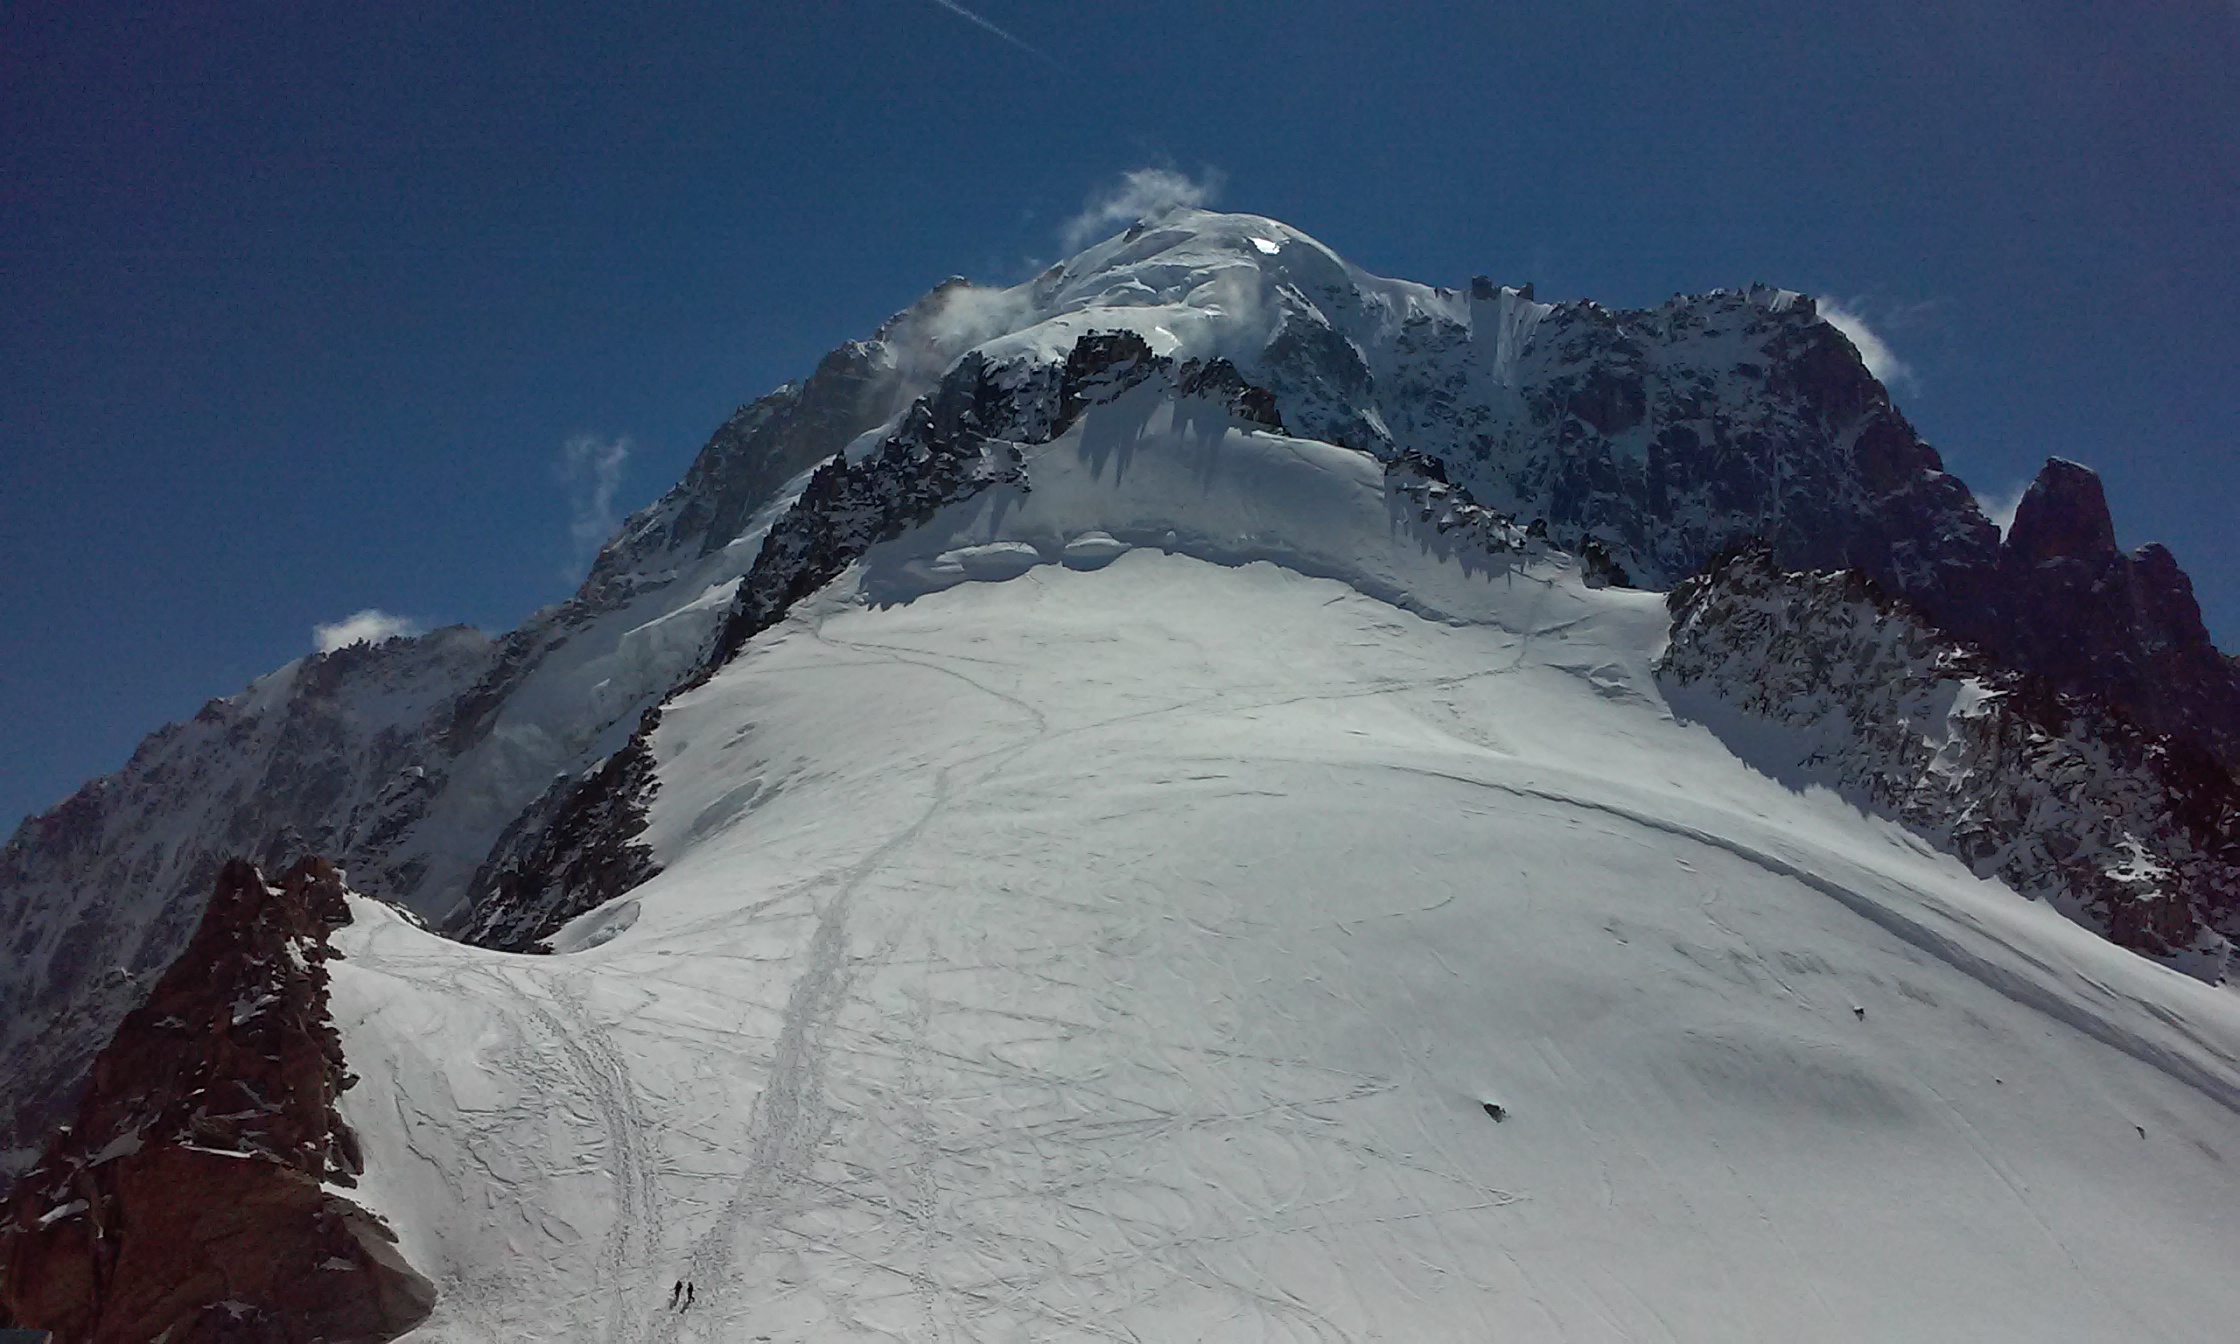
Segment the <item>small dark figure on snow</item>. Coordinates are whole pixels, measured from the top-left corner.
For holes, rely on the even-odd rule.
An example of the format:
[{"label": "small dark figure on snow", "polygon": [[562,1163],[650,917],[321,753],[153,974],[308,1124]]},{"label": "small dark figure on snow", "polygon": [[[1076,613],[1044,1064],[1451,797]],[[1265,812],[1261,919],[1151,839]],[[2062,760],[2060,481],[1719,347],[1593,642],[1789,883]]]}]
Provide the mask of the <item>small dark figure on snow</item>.
[{"label": "small dark figure on snow", "polygon": [[674,1310],[678,1309],[683,1296],[685,1285],[683,1280],[679,1279],[674,1283],[669,1309]]},{"label": "small dark figure on snow", "polygon": [[694,1285],[688,1280],[685,1285],[685,1292],[684,1309],[689,1310],[694,1301]]},{"label": "small dark figure on snow", "polygon": [[1483,1103],[1483,1109],[1497,1123],[1504,1121],[1508,1113],[1506,1108],[1497,1103],[1488,1101]]},{"label": "small dark figure on snow", "polygon": [[1854,1006],[1853,1011],[1857,1020],[1863,1021],[1866,1014],[1863,1006]]}]

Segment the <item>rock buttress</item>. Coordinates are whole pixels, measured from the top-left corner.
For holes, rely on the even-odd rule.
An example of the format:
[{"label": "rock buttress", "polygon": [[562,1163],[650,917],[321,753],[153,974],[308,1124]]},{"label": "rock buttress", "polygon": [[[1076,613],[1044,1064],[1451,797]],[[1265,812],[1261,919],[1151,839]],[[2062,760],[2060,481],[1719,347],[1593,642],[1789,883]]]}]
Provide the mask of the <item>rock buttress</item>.
[{"label": "rock buttress", "polygon": [[426,1318],[435,1289],[399,1255],[391,1232],[376,1216],[328,1188],[354,1185],[363,1167],[358,1141],[335,1107],[336,1096],[353,1084],[328,1012],[330,933],[350,920],[341,874],[324,860],[309,857],[273,886],[247,861],[227,863],[197,932],[142,1006],[129,1014],[94,1064],[92,1083],[71,1124],[56,1135],[0,1213],[0,1314],[13,1323],[51,1330],[62,1344],[216,1341],[328,1342],[388,1340]]}]

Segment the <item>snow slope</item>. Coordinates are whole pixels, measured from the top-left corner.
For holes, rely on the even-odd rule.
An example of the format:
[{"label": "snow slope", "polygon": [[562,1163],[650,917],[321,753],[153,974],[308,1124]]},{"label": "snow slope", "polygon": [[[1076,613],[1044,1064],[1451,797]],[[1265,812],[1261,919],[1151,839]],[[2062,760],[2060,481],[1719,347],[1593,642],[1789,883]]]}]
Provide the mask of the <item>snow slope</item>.
[{"label": "snow slope", "polygon": [[461,629],[306,660],[148,740],[127,768],[23,826],[0,852],[0,912],[13,952],[0,978],[0,1188],[24,1165],[76,1095],[93,1053],[185,942],[223,860],[246,855],[276,868],[309,851],[343,864],[362,887],[441,922],[478,896],[571,780],[596,767],[701,659],[739,579],[806,469],[845,449],[859,461],[889,443],[922,393],[960,390],[975,369],[1031,392],[1092,333],[1132,332],[1176,366],[1231,361],[1293,434],[1377,454],[1428,453],[1483,502],[1576,546],[1590,538],[1641,584],[1677,580],[1738,536],[1768,535],[1788,565],[1860,565],[1914,599],[1959,610],[1998,564],[1998,532],[1901,417],[1847,343],[1796,294],[1762,287],[1719,291],[1622,314],[1588,303],[1546,304],[1483,280],[1458,290],[1372,276],[1302,232],[1257,216],[1176,211],[1131,227],[1019,286],[993,290],[953,280],[728,419],[676,487],[623,525],[575,596],[494,641]]},{"label": "snow slope", "polygon": [[[1144,387],[1027,451],[1027,485],[995,485],[874,550],[662,713],[649,830],[660,876],[567,927],[549,958],[451,944],[363,901],[333,969],[335,1015],[360,1084],[342,1102],[367,1151],[367,1197],[444,1294],[418,1339],[2214,1339],[2239,1323],[2240,999],[2128,954],[1824,791],[1787,789],[1669,710],[1651,670],[1668,622],[1656,595],[1586,587],[1568,557],[1537,547],[1503,559],[1454,551],[1367,456],[1253,429]],[[664,1309],[677,1278],[698,1286],[692,1312]]]}]

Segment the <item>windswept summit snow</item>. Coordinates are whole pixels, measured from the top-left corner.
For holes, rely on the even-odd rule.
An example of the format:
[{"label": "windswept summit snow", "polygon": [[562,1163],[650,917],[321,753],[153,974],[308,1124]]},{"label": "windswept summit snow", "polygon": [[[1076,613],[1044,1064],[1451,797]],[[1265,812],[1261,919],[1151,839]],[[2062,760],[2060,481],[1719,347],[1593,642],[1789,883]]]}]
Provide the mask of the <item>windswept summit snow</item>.
[{"label": "windswept summit snow", "polygon": [[[2118,947],[1840,792],[1884,763],[1862,749],[1835,775],[1761,768],[1839,744],[1836,713],[1710,722],[1658,677],[1673,625],[1662,589],[1751,535],[1789,566],[1857,566],[1937,619],[1995,607],[2001,538],[1806,299],[1758,286],[1621,314],[1482,282],[1447,290],[1368,276],[1304,234],[1259,217],[1173,211],[1009,290],[951,283],[730,419],[679,486],[625,524],[575,598],[497,642],[452,632],[314,659],[214,710],[251,749],[197,743],[200,778],[282,779],[296,757],[268,724],[316,722],[351,824],[328,827],[355,885],[507,952],[446,937],[372,899],[333,937],[332,1008],[356,1084],[338,1103],[366,1156],[360,1191],[440,1297],[413,1340],[1231,1339],[2213,1339],[2240,1320],[2240,998]],[[10,843],[0,888],[32,951],[8,992],[56,1025],[8,1069],[66,1093],[72,1047],[102,1028],[101,967],[195,899],[167,885],[222,842],[164,790],[172,758],[147,753]],[[1740,681],[1751,653],[1699,640],[1689,676]],[[276,859],[325,816],[309,807],[262,842]],[[1849,630],[1872,646],[1887,608],[1862,602]],[[266,829],[254,786],[226,835]]]}]

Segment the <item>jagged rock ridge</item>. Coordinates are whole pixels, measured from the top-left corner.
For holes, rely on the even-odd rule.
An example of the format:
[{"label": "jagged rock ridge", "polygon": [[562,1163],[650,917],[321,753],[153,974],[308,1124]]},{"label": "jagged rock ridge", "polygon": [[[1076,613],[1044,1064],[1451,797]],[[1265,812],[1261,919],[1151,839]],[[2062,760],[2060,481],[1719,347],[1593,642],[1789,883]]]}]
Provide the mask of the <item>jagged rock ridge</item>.
[{"label": "jagged rock ridge", "polygon": [[146,739],[120,774],[91,782],[58,808],[25,821],[0,853],[0,927],[6,927],[8,973],[0,976],[0,1075],[9,1104],[0,1119],[1,1179],[35,1157],[49,1129],[69,1112],[90,1059],[192,935],[227,855],[248,855],[275,870],[308,853],[345,853],[376,890],[410,892],[425,875],[426,861],[407,841],[443,790],[448,758],[431,740],[430,715],[487,667],[492,645],[479,633],[459,627],[376,646],[356,645],[294,663]]},{"label": "jagged rock ridge", "polygon": [[1966,861],[1974,871],[2048,902],[2117,943],[2214,983],[2223,980],[2240,927],[2240,785],[2201,750],[2141,728],[2089,698],[2061,694],[2042,678],[2005,669],[1939,630],[1858,571],[1785,572],[1763,546],[1734,551],[1672,591],[1673,636],[1658,671],[1683,707],[1703,700],[1796,730],[1797,758],[1759,763],[1794,784],[1825,783],[1882,815],[1894,817]]},{"label": "jagged rock ridge", "polygon": [[321,859],[305,859],[273,886],[247,861],[225,866],[193,939],[100,1055],[76,1116],[19,1184],[0,1218],[0,1310],[17,1323],[52,1330],[60,1341],[370,1341],[391,1339],[427,1315],[435,1290],[402,1259],[381,1219],[329,1188],[354,1186],[364,1167],[357,1138],[335,1109],[336,1096],[353,1084],[328,1009],[329,934],[351,920],[340,873]]},{"label": "jagged rock ridge", "polygon": [[2051,458],[2024,494],[2000,550],[1997,583],[1983,608],[1949,621],[1956,632],[1996,650],[2006,662],[2043,676],[2058,687],[2099,697],[2152,731],[2188,739],[2219,759],[2228,770],[2240,770],[2240,666],[2214,648],[2189,580],[2167,548],[2155,543],[2121,554],[2100,480],[2087,466]]}]

